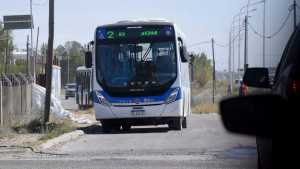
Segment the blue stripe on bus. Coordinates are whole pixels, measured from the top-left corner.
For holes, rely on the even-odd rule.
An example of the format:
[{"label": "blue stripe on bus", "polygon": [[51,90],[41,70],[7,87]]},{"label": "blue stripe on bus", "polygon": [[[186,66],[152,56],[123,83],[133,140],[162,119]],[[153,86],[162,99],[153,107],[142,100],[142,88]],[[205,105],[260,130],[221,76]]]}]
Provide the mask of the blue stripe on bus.
[{"label": "blue stripe on bus", "polygon": [[[174,101],[180,100],[182,97],[182,92],[180,88],[170,88],[170,89],[161,95],[157,96],[152,96],[134,97],[114,97],[110,96],[107,92],[103,91],[95,91],[98,92],[103,96],[104,96],[107,101],[113,104],[123,103],[124,104],[129,103],[127,104],[133,103],[137,103],[135,102],[141,103],[158,102],[162,102],[166,101],[166,100],[174,90],[179,89],[176,100]],[[99,101],[95,92],[94,90],[93,95],[93,100],[95,103],[99,103]]]}]

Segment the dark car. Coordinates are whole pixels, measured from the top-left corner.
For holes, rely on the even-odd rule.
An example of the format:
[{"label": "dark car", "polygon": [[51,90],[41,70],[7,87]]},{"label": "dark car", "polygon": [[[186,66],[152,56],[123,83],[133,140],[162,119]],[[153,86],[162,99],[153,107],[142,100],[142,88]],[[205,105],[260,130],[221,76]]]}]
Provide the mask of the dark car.
[{"label": "dark car", "polygon": [[258,165],[258,169],[268,169],[272,168],[273,150],[272,152],[273,143],[273,118],[274,114],[279,114],[296,112],[300,112],[298,104],[300,99],[300,31],[299,26],[294,33],[293,33],[288,42],[283,53],[281,60],[276,70],[274,80],[269,75],[269,70],[266,68],[250,68],[246,71],[242,82],[248,87],[263,88],[270,88],[270,94],[250,95],[228,99],[222,101],[220,104],[220,108],[224,125],[230,131],[243,134],[255,135],[257,139]]},{"label": "dark car", "polygon": [[77,87],[75,83],[68,83],[70,84],[66,84],[65,87],[65,99],[68,99],[70,97],[75,97],[76,93],[76,91]]}]

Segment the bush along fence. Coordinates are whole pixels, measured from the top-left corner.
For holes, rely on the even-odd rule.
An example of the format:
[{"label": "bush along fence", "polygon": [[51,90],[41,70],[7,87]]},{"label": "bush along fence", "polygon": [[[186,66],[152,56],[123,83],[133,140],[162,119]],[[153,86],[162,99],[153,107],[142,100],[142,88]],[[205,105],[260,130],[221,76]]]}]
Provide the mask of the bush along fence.
[{"label": "bush along fence", "polygon": [[7,127],[26,124],[37,118],[36,115],[32,114],[31,109],[32,111],[32,91],[34,80],[33,82],[33,77],[18,73],[20,74],[4,74],[0,75],[0,125]]}]

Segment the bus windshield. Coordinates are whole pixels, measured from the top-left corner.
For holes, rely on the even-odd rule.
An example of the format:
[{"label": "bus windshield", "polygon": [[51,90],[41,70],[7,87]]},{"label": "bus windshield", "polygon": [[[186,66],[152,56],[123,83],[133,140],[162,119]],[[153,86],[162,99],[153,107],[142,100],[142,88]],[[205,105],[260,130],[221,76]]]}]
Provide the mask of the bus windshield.
[{"label": "bus windshield", "polygon": [[175,42],[170,41],[162,42],[123,43],[113,44],[100,44],[96,46],[96,73],[98,82],[99,82],[109,88],[120,88],[127,89],[128,92],[142,92],[146,89],[153,88],[165,85],[175,80],[177,74]]}]

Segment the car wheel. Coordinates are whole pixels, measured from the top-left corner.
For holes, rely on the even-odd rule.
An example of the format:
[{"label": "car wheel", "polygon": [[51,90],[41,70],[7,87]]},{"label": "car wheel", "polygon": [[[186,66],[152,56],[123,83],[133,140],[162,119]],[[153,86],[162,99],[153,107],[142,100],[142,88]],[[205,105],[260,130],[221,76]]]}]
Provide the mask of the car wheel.
[{"label": "car wheel", "polygon": [[68,96],[65,96],[65,99],[68,100]]},{"label": "car wheel", "polygon": [[187,117],[184,117],[182,121],[182,128],[187,128]]},{"label": "car wheel", "polygon": [[182,128],[182,118],[181,117],[178,117],[174,118],[174,119],[170,121],[168,125],[169,125],[169,129],[174,130],[178,130],[179,132]]}]

